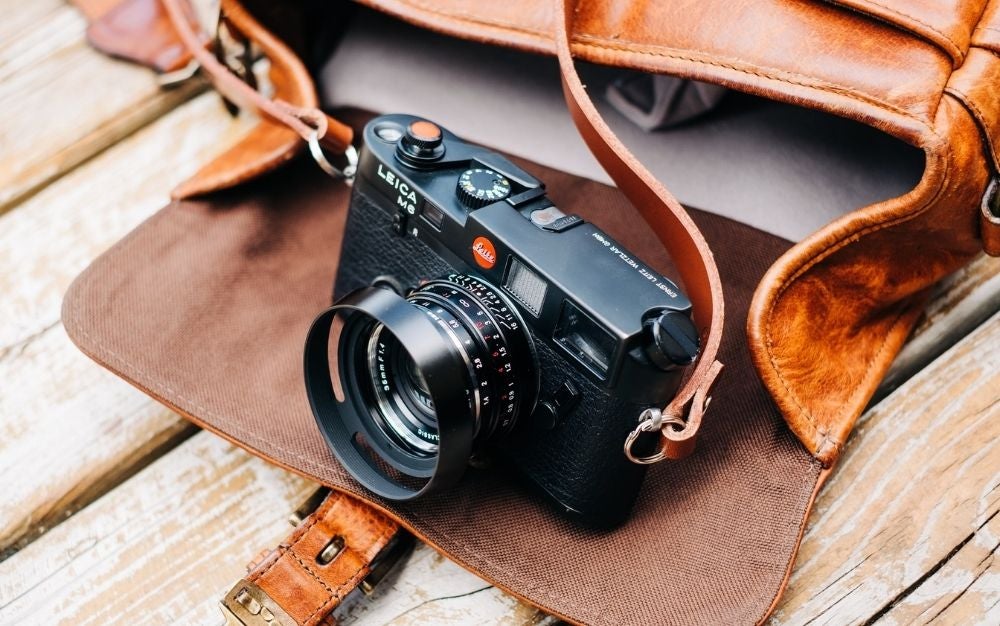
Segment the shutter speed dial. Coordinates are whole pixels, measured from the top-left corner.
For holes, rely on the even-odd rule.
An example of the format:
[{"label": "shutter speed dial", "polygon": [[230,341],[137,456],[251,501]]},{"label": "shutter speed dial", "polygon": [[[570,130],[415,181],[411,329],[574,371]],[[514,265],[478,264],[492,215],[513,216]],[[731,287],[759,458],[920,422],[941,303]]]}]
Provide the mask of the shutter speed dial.
[{"label": "shutter speed dial", "polygon": [[457,189],[457,195],[462,203],[472,209],[476,209],[507,198],[511,192],[511,183],[505,177],[490,169],[484,168],[473,168],[463,172],[459,178]]}]

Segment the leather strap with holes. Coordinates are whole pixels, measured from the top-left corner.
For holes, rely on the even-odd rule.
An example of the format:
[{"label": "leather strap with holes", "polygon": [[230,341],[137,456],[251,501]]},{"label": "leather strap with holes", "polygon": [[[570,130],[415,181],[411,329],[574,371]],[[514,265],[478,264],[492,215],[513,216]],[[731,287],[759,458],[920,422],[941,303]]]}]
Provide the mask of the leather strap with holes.
[{"label": "leather strap with holes", "polygon": [[722,283],[713,256],[703,236],[687,212],[665,187],[639,162],[610,129],[597,111],[576,71],[571,54],[569,36],[575,11],[576,0],[557,0],[555,38],[565,97],[576,126],[592,152],[619,188],[638,210],[668,251],[681,276],[687,294],[692,302],[694,320],[701,333],[701,349],[699,358],[677,394],[659,417],[643,422],[658,428],[661,434],[659,452],[641,461],[655,462],[664,458],[681,459],[693,450],[695,439],[710,398],[710,392],[723,366],[716,358],[721,342],[724,318]]},{"label": "leather strap with holes", "polygon": [[[293,130],[307,142],[314,137],[324,148],[336,154],[343,153],[353,141],[353,130],[315,107],[298,106],[280,99],[266,97],[245,82],[217,59],[207,46],[213,40],[198,24],[188,0],[72,0],[91,23],[87,33],[91,43],[108,54],[146,65],[162,73],[176,71],[193,59],[219,92],[228,100],[242,107],[251,109]],[[293,58],[294,54],[272,33],[260,25],[237,0],[220,0],[222,14],[269,57]],[[282,65],[286,72],[303,74],[299,76],[285,76],[284,80],[308,85],[312,82],[301,63]]]},{"label": "leather strap with holes", "polygon": [[398,524],[369,505],[339,492],[330,492],[320,506],[303,520],[288,538],[249,567],[249,572],[226,596],[222,606],[229,623],[249,626],[257,623],[278,626],[312,626],[326,622],[332,612],[351,591],[360,586],[370,572],[373,563],[402,530]]}]

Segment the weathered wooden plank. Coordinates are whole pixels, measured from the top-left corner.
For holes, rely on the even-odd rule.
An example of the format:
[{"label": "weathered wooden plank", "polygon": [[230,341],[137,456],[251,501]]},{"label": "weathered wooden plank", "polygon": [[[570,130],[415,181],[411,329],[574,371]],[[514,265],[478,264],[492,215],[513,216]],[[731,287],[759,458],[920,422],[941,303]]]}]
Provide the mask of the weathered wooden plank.
[{"label": "weathered wooden plank", "polygon": [[178,418],[92,363],[69,342],[59,321],[62,296],[71,281],[91,260],[168,201],[168,191],[223,146],[232,143],[247,130],[248,122],[230,119],[214,95],[206,94],[50,185],[15,210],[0,217],[0,318],[0,380],[4,380],[0,398],[0,493],[0,552],[34,536],[115,484],[179,438],[194,431]]},{"label": "weathered wooden plank", "polygon": [[[879,620],[878,624],[923,624],[934,622],[956,624],[1000,624],[1000,559],[997,554],[1000,543],[1000,517],[994,513],[987,522],[964,540],[959,550],[921,584],[901,599]],[[996,498],[1000,485],[994,484],[992,488],[992,497]]]},{"label": "weathered wooden plank", "polygon": [[[207,433],[200,433],[0,565],[0,620],[5,623],[72,624],[213,624],[221,620],[215,603],[244,572],[239,560],[266,546],[272,546],[291,530],[286,521],[290,503],[304,499],[315,485],[264,462]],[[389,578],[373,599],[355,598],[341,613],[342,623],[365,625],[381,624],[473,623],[480,624],[536,624],[538,614],[423,546],[410,557],[402,575]]]},{"label": "weathered wooden plank", "polygon": [[162,90],[150,71],[102,56],[89,48],[84,38],[86,23],[76,9],[60,0],[34,0],[27,2],[0,1],[0,22],[0,129],[0,213],[72,168],[145,125],[205,88],[202,80],[194,80],[174,90]]},{"label": "weathered wooden plank", "polygon": [[[907,604],[915,589],[941,596],[960,593],[971,570],[964,561],[976,559],[973,551],[998,540],[987,524],[1000,510],[1000,318],[998,313],[863,416],[836,472],[821,493],[785,597],[774,618],[776,624],[840,624],[864,622],[895,606],[923,608],[919,594]],[[982,596],[996,602],[996,587]],[[980,578],[982,587],[996,582],[994,577]]]},{"label": "weathered wooden plank", "polygon": [[983,255],[964,268],[942,281],[909,340],[895,360],[872,402],[876,403],[890,393],[1000,309],[1000,259]]},{"label": "weathered wooden plank", "polygon": [[52,14],[57,12],[66,4],[59,0],[39,0],[31,2],[20,2],[16,0],[0,0],[0,11],[4,18],[0,23],[0,45],[0,49],[6,48],[5,43],[12,41],[16,37],[33,27],[50,18]]}]

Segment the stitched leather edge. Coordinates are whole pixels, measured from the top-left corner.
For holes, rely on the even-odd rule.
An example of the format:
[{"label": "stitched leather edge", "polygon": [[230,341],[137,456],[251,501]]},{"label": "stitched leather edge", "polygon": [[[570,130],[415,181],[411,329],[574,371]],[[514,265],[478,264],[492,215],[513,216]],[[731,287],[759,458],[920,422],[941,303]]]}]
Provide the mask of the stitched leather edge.
[{"label": "stitched leather edge", "polygon": [[[751,305],[747,331],[751,342],[762,345],[767,355],[767,360],[763,361],[752,351],[753,359],[759,370],[769,369],[782,385],[789,400],[800,409],[800,415],[806,418],[814,447],[809,450],[827,466],[832,465],[838,456],[844,442],[835,440],[833,446],[822,449],[820,443],[832,441],[828,433],[821,431],[814,416],[791,389],[788,382],[776,360],[773,338],[773,312],[778,303],[797,279],[816,265],[845,247],[855,239],[919,217],[936,204],[951,178],[952,162],[952,147],[931,127],[941,151],[937,153],[927,150],[928,163],[925,169],[925,177],[911,193],[917,193],[923,186],[924,199],[915,198],[909,206],[905,203],[906,195],[859,209],[828,225],[794,247],[781,258],[763,277]],[[876,355],[868,361],[865,375],[855,387],[848,399],[856,402],[857,396],[870,385],[874,374],[873,365],[885,349],[887,341],[897,332],[906,312],[905,307],[894,318]],[[860,228],[853,227],[864,218],[869,218],[880,209],[897,215],[891,219]],[[842,231],[830,242],[826,242],[823,249],[810,256],[795,258],[795,252],[818,245],[838,231]],[[936,180],[926,178],[928,172],[942,171]],[[779,284],[776,290],[762,291],[765,284]],[[894,202],[902,204],[898,207],[887,206]],[[765,307],[762,313],[756,314],[761,306]]]},{"label": "stitched leather edge", "polygon": [[[940,47],[953,58],[953,69],[961,66],[968,52],[968,48],[963,48],[949,35],[940,29],[924,20],[894,7],[872,0],[824,0],[829,3],[857,13],[866,17],[878,20],[902,31],[923,38]],[[892,15],[908,20],[924,28],[927,32],[921,32],[910,24],[905,24],[892,21],[872,7],[876,7]]]},{"label": "stitched leather edge", "polygon": [[[700,57],[693,51],[665,49],[620,39],[611,41],[591,33],[575,32],[572,37],[573,55],[582,60],[600,63],[599,55],[578,54],[582,50],[602,50],[668,58],[707,68],[715,67],[728,69],[744,75],[775,80],[813,90],[839,95],[907,118],[918,123],[918,129],[910,129],[891,118],[874,118],[890,123],[887,127],[874,124],[870,110],[864,116],[853,111],[836,109],[821,100],[809,100],[809,104],[814,108],[876,127],[890,135],[919,146],[928,139],[928,133],[918,131],[932,129],[931,118],[922,119],[914,113],[844,85],[817,82],[809,77],[798,75],[804,82],[799,83],[773,76],[767,72],[779,70],[713,54]],[[477,16],[455,15],[443,12],[436,7],[414,0],[357,0],[358,2],[431,30],[454,36],[469,38],[470,27],[485,27],[501,32],[514,32],[535,41],[534,51],[554,54],[554,43],[547,34],[537,30],[501,21],[490,21]],[[692,78],[719,82],[738,89],[757,92],[759,86],[731,81],[708,70],[705,74],[692,74]],[[454,24],[450,30],[443,28],[441,24],[420,20],[414,16],[400,12],[399,5],[426,14],[445,23]],[[804,105],[798,98],[791,98],[786,92],[770,91],[766,94],[774,100]],[[631,69],[649,69],[664,72],[664,68],[645,68],[637,66]],[[476,40],[489,40],[478,35]],[[495,43],[504,43],[497,39]]]}]

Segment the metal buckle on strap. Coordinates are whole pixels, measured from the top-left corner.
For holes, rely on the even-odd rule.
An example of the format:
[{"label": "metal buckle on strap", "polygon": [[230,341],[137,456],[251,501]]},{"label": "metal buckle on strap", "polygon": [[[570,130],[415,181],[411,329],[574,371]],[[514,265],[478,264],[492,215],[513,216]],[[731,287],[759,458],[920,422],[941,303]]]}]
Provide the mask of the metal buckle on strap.
[{"label": "metal buckle on strap", "polygon": [[164,73],[157,76],[157,82],[161,88],[168,89],[176,87],[195,77],[199,73],[201,66],[197,60],[192,59],[186,66],[178,70]]},{"label": "metal buckle on strap", "polygon": [[[296,626],[295,621],[262,589],[244,578],[237,582],[220,602],[220,608],[223,614],[225,626]],[[367,596],[371,595],[377,586],[408,552],[415,542],[413,535],[401,528],[369,564],[369,574],[358,584],[358,589]],[[330,488],[322,487],[311,494],[289,517],[290,524],[296,527],[320,507],[330,492]],[[343,541],[335,537],[318,557],[325,563],[332,561],[344,547]]]},{"label": "metal buckle on strap", "polygon": [[241,579],[226,595],[220,603],[220,607],[223,613],[225,626],[296,626],[295,621],[262,590],[253,584]]}]

